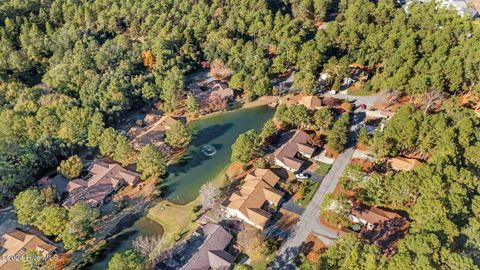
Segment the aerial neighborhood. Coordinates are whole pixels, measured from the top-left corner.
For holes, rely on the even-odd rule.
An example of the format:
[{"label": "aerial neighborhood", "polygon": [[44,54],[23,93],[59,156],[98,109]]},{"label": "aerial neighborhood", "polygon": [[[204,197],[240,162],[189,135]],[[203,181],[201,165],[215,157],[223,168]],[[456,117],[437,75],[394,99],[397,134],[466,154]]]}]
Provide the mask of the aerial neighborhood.
[{"label": "aerial neighborhood", "polygon": [[274,270],[361,269],[480,269],[480,32],[478,0],[395,1],[259,0],[222,1],[151,0],[7,1],[0,2],[0,211],[0,270],[106,269],[111,270]]}]

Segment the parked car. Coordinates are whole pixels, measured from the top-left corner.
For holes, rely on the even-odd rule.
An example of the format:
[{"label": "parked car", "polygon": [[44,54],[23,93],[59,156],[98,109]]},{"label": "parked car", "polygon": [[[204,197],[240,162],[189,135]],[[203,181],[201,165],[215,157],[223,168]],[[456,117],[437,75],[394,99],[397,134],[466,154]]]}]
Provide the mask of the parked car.
[{"label": "parked car", "polygon": [[307,179],[311,177],[311,174],[307,173],[299,173],[294,176],[298,179]]}]

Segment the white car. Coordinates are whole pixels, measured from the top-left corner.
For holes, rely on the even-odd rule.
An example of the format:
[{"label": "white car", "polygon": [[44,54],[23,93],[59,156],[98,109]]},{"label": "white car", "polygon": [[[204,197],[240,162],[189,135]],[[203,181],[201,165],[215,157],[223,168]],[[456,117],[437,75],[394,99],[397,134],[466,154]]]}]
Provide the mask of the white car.
[{"label": "white car", "polygon": [[299,173],[294,176],[298,179],[307,179],[311,177],[312,176],[308,173]]}]

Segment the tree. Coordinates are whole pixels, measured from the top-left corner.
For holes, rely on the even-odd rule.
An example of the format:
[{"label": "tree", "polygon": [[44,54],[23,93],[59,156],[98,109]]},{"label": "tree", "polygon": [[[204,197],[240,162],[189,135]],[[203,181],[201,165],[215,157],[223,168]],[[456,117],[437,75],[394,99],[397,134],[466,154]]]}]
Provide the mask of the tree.
[{"label": "tree", "polygon": [[325,217],[327,221],[328,221],[334,224],[342,224],[348,222],[348,216],[350,212],[350,205],[347,199],[343,193],[336,195],[332,193],[327,194],[322,202],[320,211],[321,215]]},{"label": "tree", "polygon": [[139,236],[134,240],[132,241],[132,245],[136,251],[138,251],[143,257],[147,259],[152,263],[154,263],[162,252],[168,245],[161,235],[155,235],[151,236]]},{"label": "tree", "polygon": [[353,234],[346,234],[336,241],[335,241],[332,247],[328,248],[325,252],[320,254],[319,260],[321,269],[346,269],[350,270],[359,269],[363,270],[372,269],[385,269],[386,258],[380,254],[379,249],[375,246],[363,243]]},{"label": "tree", "polygon": [[264,124],[260,133],[260,137],[262,140],[264,144],[266,141],[277,133],[277,129],[272,119],[268,119]]},{"label": "tree", "polygon": [[218,201],[221,197],[222,193],[220,188],[216,186],[213,182],[207,182],[200,187],[200,191],[199,191],[202,207],[203,205],[204,209],[209,209],[213,207]]},{"label": "tree", "polygon": [[232,149],[231,161],[236,162],[246,163],[256,157],[260,154],[260,148],[261,140],[259,136],[256,131],[252,129],[246,132],[239,135],[239,136],[231,147]]},{"label": "tree", "polygon": [[62,238],[66,249],[76,248],[82,245],[93,233],[93,224],[99,216],[99,209],[90,207],[87,203],[79,202],[72,206],[69,211],[68,216],[68,220],[69,220],[63,233],[62,234]]},{"label": "tree", "polygon": [[108,270],[141,270],[146,269],[145,263],[145,259],[139,252],[132,250],[128,250],[121,253],[115,253],[111,260],[109,261],[108,266]]},{"label": "tree", "polygon": [[144,66],[150,69],[154,68],[156,59],[151,50],[145,50],[147,51],[142,51],[141,56]]},{"label": "tree", "polygon": [[161,84],[162,92],[161,97],[163,101],[162,108],[168,112],[172,112],[176,110],[178,105],[179,100],[183,93],[185,87],[184,82],[184,76],[181,70],[177,67],[174,67],[166,72]]},{"label": "tree", "polygon": [[190,95],[187,98],[187,111],[191,113],[197,114],[200,108],[200,104],[199,106],[198,102],[194,96]]},{"label": "tree", "polygon": [[135,162],[136,158],[136,153],[132,146],[130,142],[125,135],[121,134],[118,134],[116,139],[116,143],[114,155],[114,159],[122,164],[122,166],[126,166]]},{"label": "tree", "polygon": [[91,118],[91,122],[88,128],[87,141],[88,141],[87,145],[91,147],[97,147],[99,143],[99,141],[105,128],[104,126],[103,117],[101,113],[97,112],[93,114]]},{"label": "tree", "polygon": [[105,156],[113,157],[116,148],[118,133],[113,128],[109,127],[102,132],[102,134],[101,138],[98,143],[99,147],[100,153]]},{"label": "tree", "polygon": [[336,152],[340,152],[343,151],[348,138],[348,130],[349,118],[348,114],[343,114],[341,118],[337,121],[334,124],[332,128],[327,134],[327,145],[328,149]]},{"label": "tree", "polygon": [[43,269],[45,262],[43,255],[39,252],[35,250],[28,250],[22,255],[21,262],[21,269],[24,270],[34,270]]},{"label": "tree", "polygon": [[352,164],[349,164],[345,169],[340,179],[340,184],[343,190],[349,190],[361,188],[363,184],[367,182],[368,180],[368,176],[363,170],[361,166]]},{"label": "tree", "polygon": [[167,166],[165,160],[164,154],[159,151],[154,145],[148,144],[141,149],[139,154],[137,162],[137,169],[142,175],[142,179],[146,179],[150,177],[157,178],[167,172]]},{"label": "tree", "polygon": [[68,158],[68,159],[61,161],[59,166],[57,170],[68,179],[72,179],[78,177],[80,174],[83,167],[83,163],[81,159],[77,155],[73,155]]},{"label": "tree", "polygon": [[330,109],[325,107],[323,107],[314,112],[313,118],[314,126],[315,128],[323,133],[330,129],[332,126],[334,122],[334,117]]},{"label": "tree", "polygon": [[171,127],[171,128],[166,131],[166,135],[165,142],[174,147],[181,148],[187,147],[191,141],[192,137],[192,132],[188,125],[183,123],[179,121],[176,121]]},{"label": "tree", "polygon": [[359,148],[365,148],[369,146],[370,139],[370,135],[368,133],[366,128],[365,127],[361,127],[359,131],[357,140]]},{"label": "tree", "polygon": [[237,242],[242,251],[249,256],[252,261],[257,261],[262,258],[262,254],[264,253],[265,249],[265,244],[264,240],[260,231],[252,226],[244,224],[242,228],[237,235]]},{"label": "tree", "polygon": [[67,214],[66,210],[62,207],[52,206],[46,206],[41,212],[37,222],[38,224],[38,228],[43,231],[44,234],[51,236],[57,236],[61,235],[65,228],[67,221]]},{"label": "tree", "polygon": [[36,225],[43,208],[46,206],[44,198],[43,198],[38,190],[29,189],[19,193],[15,198],[13,205],[18,218],[18,222],[23,225]]}]

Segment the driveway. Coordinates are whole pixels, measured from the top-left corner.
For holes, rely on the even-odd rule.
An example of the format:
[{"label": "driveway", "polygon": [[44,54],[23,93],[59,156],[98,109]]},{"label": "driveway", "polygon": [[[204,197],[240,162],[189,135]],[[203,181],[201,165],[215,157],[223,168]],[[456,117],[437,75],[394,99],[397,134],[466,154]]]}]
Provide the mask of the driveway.
[{"label": "driveway", "polygon": [[354,96],[346,94],[342,94],[338,93],[339,94],[333,94],[325,93],[324,96],[342,99],[347,99],[354,102],[357,107],[361,104],[365,104],[368,108],[374,104],[376,102],[382,99],[382,94],[378,93],[368,96]]},{"label": "driveway", "polygon": [[0,235],[4,235],[3,234],[16,228],[24,228],[18,224],[17,218],[15,212],[14,214],[13,206],[9,206],[0,210]]}]

